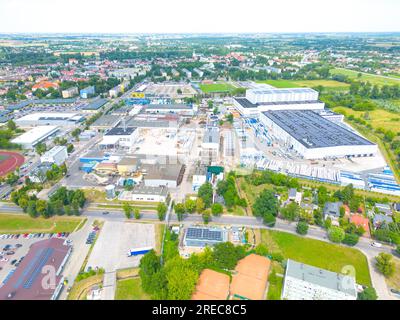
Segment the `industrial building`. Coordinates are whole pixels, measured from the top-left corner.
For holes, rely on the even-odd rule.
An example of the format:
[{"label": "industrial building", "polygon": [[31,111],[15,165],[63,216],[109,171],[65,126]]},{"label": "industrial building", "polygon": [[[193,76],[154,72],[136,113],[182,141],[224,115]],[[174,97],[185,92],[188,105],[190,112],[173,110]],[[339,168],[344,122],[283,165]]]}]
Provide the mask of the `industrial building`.
[{"label": "industrial building", "polygon": [[234,105],[243,116],[257,116],[262,112],[272,110],[319,110],[324,109],[324,103],[318,99],[319,97],[319,93],[313,89],[307,88],[274,89],[276,88],[266,89],[250,89],[246,90],[246,98],[233,98]]},{"label": "industrial building", "polygon": [[282,293],[282,299],[289,300],[357,300],[357,294],[355,278],[349,275],[344,275],[308,265],[288,259],[286,269]]},{"label": "industrial building", "polygon": [[[63,286],[63,280],[62,271],[71,253],[72,247],[65,244],[65,239],[57,238],[52,238],[34,243],[30,246],[29,251],[21,263],[0,289],[0,300],[56,300]],[[54,283],[50,283],[49,274],[54,271]]]},{"label": "industrial building", "polygon": [[260,113],[260,121],[267,129],[269,133],[285,145],[288,149],[292,149],[297,152],[306,159],[318,159],[340,157],[364,157],[377,155],[378,150],[377,145],[333,122],[328,120],[316,113],[310,110],[282,110],[280,111],[269,111]]},{"label": "industrial building", "polygon": [[133,117],[127,121],[127,125],[136,127],[141,128],[161,128],[178,129],[181,122],[181,118],[176,114],[138,114]]},{"label": "industrial building", "polygon": [[185,170],[186,166],[181,164],[143,164],[140,169],[144,176],[144,181],[146,186],[150,187],[154,187],[165,186],[169,188],[175,188],[181,184]]},{"label": "industrial building", "polygon": [[40,159],[42,163],[57,164],[55,165],[59,166],[65,162],[68,157],[67,147],[65,146],[56,146],[51,149],[52,150],[47,151],[44,155],[42,155]]},{"label": "industrial building", "polygon": [[219,128],[217,127],[206,127],[205,130],[202,142],[201,148],[201,158],[202,164],[208,165],[212,165],[214,161],[215,162],[216,162],[219,156],[220,136]]},{"label": "industrial building", "polygon": [[96,112],[108,102],[108,100],[106,99],[98,99],[94,100],[88,104],[83,106],[81,109],[83,111],[87,113],[92,113]]},{"label": "industrial building", "polygon": [[218,243],[225,242],[228,240],[228,233],[225,229],[216,227],[209,228],[201,227],[190,227],[186,229],[184,236],[183,241],[184,246],[191,247],[201,247],[212,246]]},{"label": "industrial building", "polygon": [[154,202],[156,203],[161,202],[165,202],[167,198],[168,194],[168,188],[164,186],[160,187],[150,187],[140,184],[133,187],[132,191],[125,191],[121,192],[119,196],[119,200],[124,201],[137,201]]},{"label": "industrial building", "polygon": [[48,125],[59,126],[76,126],[86,118],[76,113],[47,113],[41,112],[39,113],[34,113],[26,115],[14,121],[20,127],[46,126]]},{"label": "industrial building", "polygon": [[105,114],[107,115],[103,115],[94,122],[90,127],[91,129],[96,130],[103,130],[115,127],[120,123],[122,117],[115,115]]},{"label": "industrial building", "polygon": [[151,113],[174,113],[182,115],[191,116],[193,116],[197,111],[196,107],[192,105],[180,104],[150,104],[146,106],[145,106],[143,110],[144,112]]},{"label": "industrial building", "polygon": [[12,140],[12,143],[18,144],[22,146],[22,148],[27,149],[31,149],[35,147],[35,145],[46,139],[54,134],[59,130],[59,126],[38,126],[26,132]]},{"label": "industrial building", "polygon": [[102,141],[99,143],[99,147],[105,149],[110,149],[110,148],[114,149],[119,147],[123,149],[130,149],[134,144],[139,135],[139,133],[136,127],[114,127],[105,134]]}]

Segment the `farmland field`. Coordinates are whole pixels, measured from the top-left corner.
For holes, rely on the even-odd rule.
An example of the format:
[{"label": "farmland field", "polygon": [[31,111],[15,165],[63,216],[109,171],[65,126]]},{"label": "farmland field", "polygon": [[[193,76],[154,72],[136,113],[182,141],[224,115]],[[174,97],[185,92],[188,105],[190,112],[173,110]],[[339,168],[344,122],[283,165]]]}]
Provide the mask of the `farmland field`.
[{"label": "farmland field", "polygon": [[331,74],[340,74],[345,75],[351,78],[352,79],[356,79],[360,81],[367,81],[371,83],[371,84],[384,85],[400,85],[400,79],[392,77],[388,77],[370,74],[365,73],[361,73],[361,77],[359,79],[358,76],[359,72],[347,69],[342,69],[336,68],[331,70]]},{"label": "farmland field", "polygon": [[229,92],[235,89],[235,87],[229,84],[225,83],[215,83],[213,84],[201,84],[199,85],[201,90],[205,93],[216,93]]},{"label": "farmland field", "polygon": [[[374,129],[380,128],[384,128],[386,130],[391,130],[396,133],[400,133],[400,125],[399,127],[400,119],[400,114],[380,109],[377,110],[369,111],[369,116],[371,120],[366,120],[371,124]],[[349,108],[345,107],[335,107],[333,111],[344,114],[348,116],[352,115],[356,117],[362,118],[365,113],[364,111],[355,111]]]}]

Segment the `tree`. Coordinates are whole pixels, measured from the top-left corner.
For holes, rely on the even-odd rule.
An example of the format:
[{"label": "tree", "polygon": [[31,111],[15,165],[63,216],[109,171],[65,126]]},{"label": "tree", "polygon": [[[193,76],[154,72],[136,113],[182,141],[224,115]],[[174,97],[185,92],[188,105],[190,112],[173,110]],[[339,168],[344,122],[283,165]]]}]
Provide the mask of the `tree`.
[{"label": "tree", "polygon": [[244,258],[246,254],[246,249],[242,246],[236,246],[229,242],[222,242],[224,243],[219,243],[214,246],[213,255],[214,260],[219,268],[227,270],[233,270],[240,259]]},{"label": "tree", "polygon": [[138,219],[136,220],[140,219],[140,212],[138,208],[135,208],[134,211],[134,215],[135,219]]},{"label": "tree", "polygon": [[273,214],[269,213],[265,214],[267,215],[264,215],[263,219],[263,223],[269,227],[274,227],[276,223],[276,218]]},{"label": "tree", "polygon": [[37,217],[36,206],[36,201],[32,200],[30,200],[29,202],[28,200],[27,211],[28,215],[33,218]]},{"label": "tree", "polygon": [[213,197],[213,191],[211,183],[207,182],[200,186],[200,187],[198,191],[198,197],[202,198],[202,199],[204,202],[205,207],[208,208],[211,206]]},{"label": "tree", "polygon": [[341,243],[343,243],[350,246],[355,246],[358,242],[359,240],[359,236],[357,234],[351,233],[345,233],[345,236]]},{"label": "tree", "polygon": [[130,219],[132,216],[133,209],[131,205],[129,203],[125,202],[122,207],[125,215],[127,219]]},{"label": "tree", "polygon": [[228,115],[227,113],[226,119],[228,122],[232,124],[234,119],[233,116],[232,112],[231,114],[230,112]]},{"label": "tree", "polygon": [[308,229],[309,227],[307,222],[303,221],[299,221],[297,224],[296,228],[296,232],[301,235],[306,235],[308,233]]},{"label": "tree", "polygon": [[219,203],[214,203],[211,207],[211,211],[214,216],[218,216],[222,214],[223,212],[223,206]]},{"label": "tree", "polygon": [[281,214],[284,219],[292,221],[295,221],[298,217],[300,213],[300,206],[295,202],[290,202],[287,206],[281,209]]},{"label": "tree", "polygon": [[68,153],[72,153],[74,149],[74,145],[73,144],[69,144],[67,147],[67,151]]},{"label": "tree", "polygon": [[195,288],[199,275],[197,271],[189,261],[180,257],[181,256],[176,256],[166,262],[165,267],[165,273],[167,281],[167,285],[168,289],[167,292],[169,300],[189,300],[191,297]]},{"label": "tree", "polygon": [[43,200],[37,200],[36,203],[36,210],[37,214],[42,216],[46,218],[48,217],[47,206],[47,202]]},{"label": "tree", "polygon": [[208,224],[211,219],[211,215],[209,209],[205,210],[202,214],[202,216],[204,224]]},{"label": "tree", "polygon": [[194,213],[196,209],[196,201],[192,199],[190,199],[188,198],[185,202],[185,207],[186,211],[190,213]]},{"label": "tree", "polygon": [[46,144],[41,142],[42,143],[38,143],[35,148],[35,151],[40,155],[44,154],[47,150],[47,148]]},{"label": "tree", "polygon": [[7,126],[8,130],[13,131],[14,131],[18,128],[17,127],[14,121],[13,120],[9,120],[7,123]]},{"label": "tree", "polygon": [[179,204],[175,204],[174,209],[175,212],[177,216],[178,220],[178,221],[182,221],[183,220],[183,216],[186,210],[185,207],[186,206],[182,203],[177,203]]},{"label": "tree", "polygon": [[159,220],[162,221],[166,218],[165,217],[167,210],[167,205],[166,207],[165,203],[159,203],[157,207],[157,211]]},{"label": "tree", "polygon": [[278,201],[275,196],[273,192],[270,190],[263,190],[257,198],[253,206],[253,214],[258,217],[264,217],[267,215],[272,215],[276,217],[278,210]]},{"label": "tree", "polygon": [[339,227],[335,226],[333,226],[329,228],[328,232],[328,236],[331,242],[339,243],[343,241],[345,237],[345,233],[343,229]]},{"label": "tree", "polygon": [[391,277],[389,276],[393,275],[395,269],[395,265],[393,261],[392,262],[393,256],[390,254],[382,252],[375,258],[376,260],[376,266],[379,271],[386,277]]},{"label": "tree", "polygon": [[361,292],[357,294],[359,295],[357,296],[358,300],[377,300],[378,296],[377,297],[376,291],[374,288],[368,287]]},{"label": "tree", "polygon": [[205,206],[204,202],[202,198],[197,198],[196,201],[196,212],[200,214],[201,213],[204,211],[205,207]]},{"label": "tree", "polygon": [[147,293],[150,294],[154,293],[157,289],[157,284],[154,280],[154,275],[160,271],[162,266],[161,265],[161,261],[159,255],[158,257],[153,249],[143,256],[140,261],[139,268],[140,266],[139,274],[143,290]]}]

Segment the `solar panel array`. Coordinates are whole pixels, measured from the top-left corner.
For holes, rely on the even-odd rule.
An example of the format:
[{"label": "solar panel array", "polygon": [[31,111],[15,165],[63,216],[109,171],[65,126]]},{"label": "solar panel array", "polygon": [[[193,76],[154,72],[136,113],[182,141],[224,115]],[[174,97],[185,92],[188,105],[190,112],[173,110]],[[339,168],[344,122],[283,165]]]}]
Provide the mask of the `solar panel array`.
[{"label": "solar panel array", "polygon": [[219,241],[223,241],[222,231],[220,230],[215,230],[204,228],[189,228],[187,229],[186,238],[189,239],[204,240]]}]

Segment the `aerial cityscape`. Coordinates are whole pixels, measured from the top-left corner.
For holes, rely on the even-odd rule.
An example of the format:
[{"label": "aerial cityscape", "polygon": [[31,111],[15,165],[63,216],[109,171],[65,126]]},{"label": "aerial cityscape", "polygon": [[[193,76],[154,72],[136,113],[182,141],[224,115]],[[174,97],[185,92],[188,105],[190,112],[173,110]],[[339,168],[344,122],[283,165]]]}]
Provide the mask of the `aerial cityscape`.
[{"label": "aerial cityscape", "polygon": [[[64,32],[62,21],[54,30],[15,30],[9,20],[0,23],[0,300],[216,300],[233,302],[284,300],[400,300],[400,30],[352,30],[336,32],[324,29],[287,32],[259,30],[236,32],[193,32],[189,30],[158,32],[151,30],[108,32],[102,29]],[[4,0],[4,9],[16,5]]]}]

